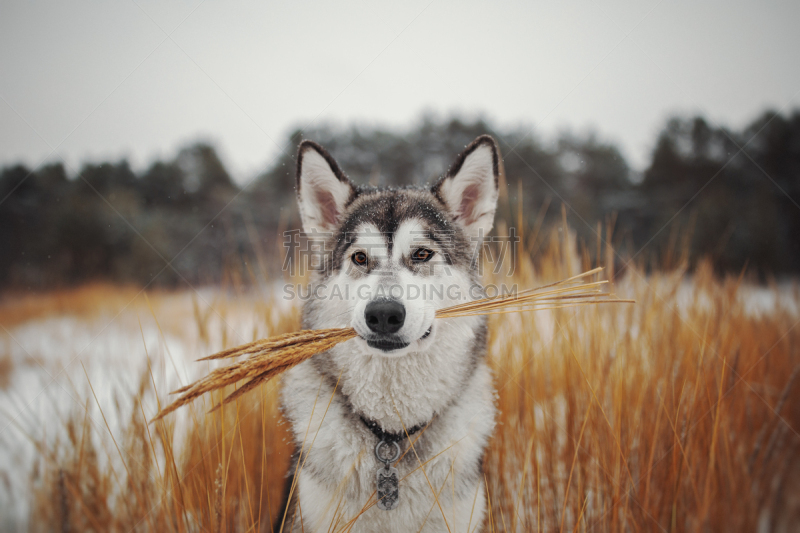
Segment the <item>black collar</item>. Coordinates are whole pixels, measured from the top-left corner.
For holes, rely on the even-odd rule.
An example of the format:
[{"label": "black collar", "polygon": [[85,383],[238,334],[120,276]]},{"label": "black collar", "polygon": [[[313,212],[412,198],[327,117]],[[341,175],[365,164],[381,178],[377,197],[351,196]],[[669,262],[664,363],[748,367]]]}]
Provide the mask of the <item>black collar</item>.
[{"label": "black collar", "polygon": [[393,433],[383,430],[379,424],[375,421],[366,419],[362,415],[360,418],[363,424],[381,441],[389,443],[396,443],[402,441],[408,435],[409,437],[424,428],[428,424],[420,424],[411,428],[407,429],[407,435],[406,432],[400,433]]}]

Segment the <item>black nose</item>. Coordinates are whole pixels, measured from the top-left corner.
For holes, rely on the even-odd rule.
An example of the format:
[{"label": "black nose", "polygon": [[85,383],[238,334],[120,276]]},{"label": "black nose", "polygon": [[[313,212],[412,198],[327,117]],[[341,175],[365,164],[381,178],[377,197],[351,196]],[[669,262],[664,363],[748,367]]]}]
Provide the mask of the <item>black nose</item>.
[{"label": "black nose", "polygon": [[396,300],[387,300],[375,300],[368,304],[365,311],[365,317],[368,327],[374,332],[384,334],[396,333],[403,326],[405,318],[405,309],[403,305]]}]

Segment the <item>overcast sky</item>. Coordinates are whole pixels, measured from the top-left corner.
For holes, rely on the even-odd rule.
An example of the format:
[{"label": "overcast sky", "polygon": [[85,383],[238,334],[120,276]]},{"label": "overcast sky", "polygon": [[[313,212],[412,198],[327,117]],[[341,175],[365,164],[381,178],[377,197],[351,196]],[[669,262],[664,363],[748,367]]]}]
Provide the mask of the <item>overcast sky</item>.
[{"label": "overcast sky", "polygon": [[35,167],[43,160],[65,159],[74,170],[80,163],[126,157],[139,169],[157,157],[171,157],[181,144],[200,138],[215,142],[225,163],[240,182],[263,170],[283,147],[290,127],[327,121],[360,121],[392,127],[409,127],[425,109],[445,116],[455,112],[471,116],[482,114],[501,126],[528,124],[545,140],[566,127],[578,132],[593,129],[621,147],[626,157],[639,169],[646,163],[657,133],[670,113],[703,113],[714,122],[739,128],[767,107],[787,111],[800,105],[800,2],[794,1],[483,2],[420,1],[347,3],[336,7],[333,2],[179,1],[3,1],[0,5],[0,166],[19,161]]}]

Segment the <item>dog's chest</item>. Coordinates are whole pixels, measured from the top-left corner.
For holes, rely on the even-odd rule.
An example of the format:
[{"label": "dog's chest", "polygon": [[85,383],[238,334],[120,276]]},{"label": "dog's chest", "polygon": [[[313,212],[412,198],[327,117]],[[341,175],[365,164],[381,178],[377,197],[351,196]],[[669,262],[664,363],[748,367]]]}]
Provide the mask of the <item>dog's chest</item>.
[{"label": "dog's chest", "polygon": [[348,405],[339,401],[311,366],[301,365],[288,374],[284,386],[284,407],[291,422],[296,440],[304,443],[305,456],[300,458],[298,470],[298,498],[305,530],[327,530],[332,523],[339,523],[335,530],[355,519],[355,531],[403,531],[424,529],[429,531],[464,530],[475,510],[475,502],[482,502],[480,463],[494,419],[490,374],[482,364],[468,384],[469,393],[462,395],[420,435],[412,449],[406,439],[402,444],[403,459],[396,465],[399,479],[399,499],[396,509],[384,512],[375,505],[379,469],[384,468],[373,452],[378,440],[349,409]]},{"label": "dog's chest", "polygon": [[[333,523],[344,525],[355,521],[354,531],[408,531],[410,524],[417,524],[412,529],[417,530],[425,523],[430,531],[446,530],[439,504],[448,516],[448,522],[452,524],[456,502],[453,498],[453,480],[458,478],[462,468],[457,461],[453,462],[458,445],[436,457],[417,457],[411,449],[407,451],[408,455],[396,466],[399,480],[396,507],[391,510],[382,510],[375,504],[378,485],[377,473],[385,470],[369,449],[352,450],[342,453],[329,454],[329,450],[312,451],[309,460],[319,466],[334,455],[343,460],[324,473],[317,468],[301,471],[298,484],[300,507],[304,522],[311,525],[310,531],[327,531]],[[438,505],[433,495],[434,489],[439,497]],[[424,471],[418,466],[425,462]]]}]

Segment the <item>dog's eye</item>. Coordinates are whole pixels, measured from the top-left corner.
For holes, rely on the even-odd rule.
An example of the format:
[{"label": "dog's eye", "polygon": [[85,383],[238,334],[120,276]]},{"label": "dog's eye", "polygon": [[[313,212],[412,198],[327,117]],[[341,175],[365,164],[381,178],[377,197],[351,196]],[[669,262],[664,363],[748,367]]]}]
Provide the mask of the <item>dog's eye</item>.
[{"label": "dog's eye", "polygon": [[363,266],[367,264],[368,260],[367,255],[363,252],[359,251],[352,254],[352,260],[356,265]]},{"label": "dog's eye", "polygon": [[434,254],[434,252],[428,249],[423,248],[419,248],[412,253],[411,257],[413,262],[425,262],[429,261]]}]

